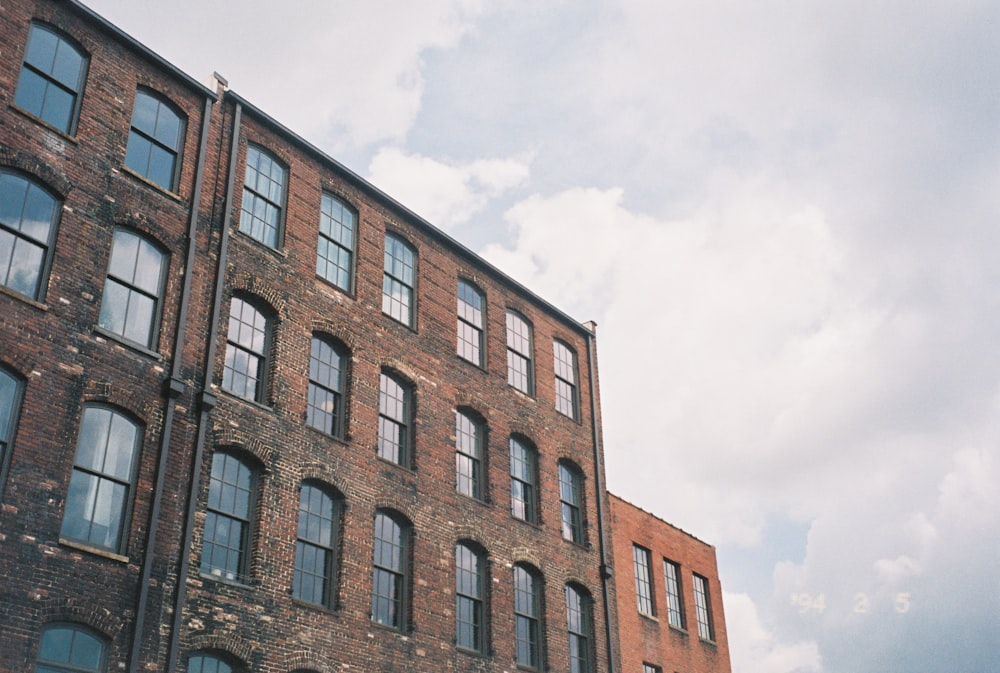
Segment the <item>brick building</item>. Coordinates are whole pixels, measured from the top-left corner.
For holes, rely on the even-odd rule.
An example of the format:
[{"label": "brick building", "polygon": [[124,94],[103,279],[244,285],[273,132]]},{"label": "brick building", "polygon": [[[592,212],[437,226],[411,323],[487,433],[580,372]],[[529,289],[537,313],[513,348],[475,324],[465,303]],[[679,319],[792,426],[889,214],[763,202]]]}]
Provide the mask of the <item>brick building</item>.
[{"label": "brick building", "polygon": [[17,671],[503,671],[517,669],[609,673],[616,669],[615,599],[605,538],[606,511],[593,327],[570,319],[218,82],[210,88],[192,79],[75,1],[12,0],[0,12],[0,578],[0,672]]},{"label": "brick building", "polygon": [[617,579],[618,621],[621,651],[621,671],[631,673],[729,673],[731,669],[719,579],[714,548],[651,514],[612,494],[610,498],[610,526]]}]

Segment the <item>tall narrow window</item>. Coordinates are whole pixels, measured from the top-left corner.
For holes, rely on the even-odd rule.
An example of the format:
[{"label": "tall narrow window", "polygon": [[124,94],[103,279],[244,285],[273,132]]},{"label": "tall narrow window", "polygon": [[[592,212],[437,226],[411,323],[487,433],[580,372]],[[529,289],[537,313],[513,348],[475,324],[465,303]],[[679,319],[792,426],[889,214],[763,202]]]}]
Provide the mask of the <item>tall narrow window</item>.
[{"label": "tall narrow window", "polygon": [[264,401],[270,326],[269,321],[264,313],[247,300],[234,296],[231,301],[230,312],[222,387],[240,397],[260,402]]},{"label": "tall narrow window", "polygon": [[234,581],[245,581],[247,576],[252,508],[255,476],[250,467],[236,456],[225,452],[216,452],[213,457],[209,487],[201,564],[201,573]]},{"label": "tall narrow window", "polygon": [[669,560],[664,559],[664,568],[668,613],[668,623],[672,626],[679,628],[685,628],[684,621],[684,607],[683,603],[680,579],[680,570],[679,565]]},{"label": "tall narrow window", "polygon": [[484,562],[480,554],[468,545],[460,543],[455,547],[456,587],[456,643],[458,647],[479,652],[485,650],[484,625]]},{"label": "tall narrow window", "polygon": [[534,669],[541,668],[542,657],[541,650],[541,604],[540,596],[541,590],[540,581],[533,571],[522,564],[514,565],[514,600],[516,653],[515,660],[518,665]]},{"label": "tall narrow window", "polygon": [[336,501],[317,485],[306,483],[301,487],[293,587],[293,596],[298,599],[331,608],[333,601],[333,589],[335,546],[338,535],[339,515]]},{"label": "tall narrow window", "polygon": [[414,325],[413,316],[416,254],[413,249],[401,239],[391,234],[386,234],[385,241],[382,309],[385,314],[410,327]]},{"label": "tall narrow window", "polygon": [[271,248],[277,248],[279,244],[287,176],[287,171],[273,156],[256,146],[250,145],[247,150],[246,167],[241,216],[239,230]]},{"label": "tall narrow window", "polygon": [[375,518],[372,603],[371,618],[376,623],[403,630],[405,623],[404,615],[406,607],[404,598],[407,590],[407,576],[406,572],[407,560],[406,538],[409,528],[385,512],[378,511]]},{"label": "tall narrow window", "polygon": [[74,467],[72,472],[60,536],[113,552],[120,552],[124,546],[127,513],[130,507],[136,461],[141,440],[141,431],[138,425],[119,413],[104,407],[87,406],[83,411]]},{"label": "tall narrow window", "polygon": [[483,498],[483,483],[482,450],[484,431],[481,423],[469,415],[460,411],[456,411],[456,483],[458,492],[479,499]]},{"label": "tall narrow window", "polygon": [[188,659],[187,668],[187,673],[234,673],[234,667],[223,659],[217,656],[209,654],[197,654],[192,656]]},{"label": "tall narrow window", "polygon": [[39,24],[32,24],[26,45],[25,56],[18,82],[14,101],[17,106],[42,120],[56,129],[70,134],[74,133],[79,114],[80,98],[86,76],[88,60],[85,54],[74,46],[69,41],[52,30]]},{"label": "tall narrow window", "polygon": [[185,124],[180,115],[165,101],[149,93],[139,90],[136,94],[125,162],[126,167],[167,190],[176,191],[179,162]]},{"label": "tall narrow window", "polygon": [[57,200],[38,184],[17,174],[0,169],[0,284],[29,298],[41,301],[44,296],[44,282],[49,270],[60,208]]},{"label": "tall narrow window", "polygon": [[380,376],[379,401],[378,456],[393,463],[405,466],[410,466],[412,441],[410,430],[410,418],[412,402],[412,392],[410,387],[384,371]]},{"label": "tall narrow window", "polygon": [[520,315],[512,311],[508,311],[506,317],[508,383],[514,388],[529,395],[533,393],[534,380],[532,358],[532,332],[530,324]]},{"label": "tall narrow window", "polygon": [[584,540],[581,511],[582,501],[582,478],[577,470],[563,462],[559,463],[559,473],[562,533],[563,538],[578,543],[582,544]]},{"label": "tall narrow window", "polygon": [[633,545],[635,584],[638,610],[642,615],[655,616],[655,606],[653,596],[651,572],[651,556],[649,550],[637,545]]},{"label": "tall narrow window", "polygon": [[592,673],[590,645],[592,626],[591,601],[588,595],[581,589],[572,585],[566,585],[565,590],[568,638],[569,642],[569,655],[570,673]]},{"label": "tall narrow window", "polygon": [[328,193],[323,193],[321,200],[320,221],[318,239],[317,274],[347,292],[351,292],[353,284],[353,258],[355,246],[356,226],[357,217],[356,212],[340,199]]},{"label": "tall narrow window", "polygon": [[576,373],[577,369],[576,353],[561,341],[553,341],[555,382],[555,406],[559,412],[575,420],[579,419],[579,402]]},{"label": "tall narrow window", "polygon": [[482,293],[466,281],[459,280],[457,291],[457,355],[479,366],[483,366],[483,312],[484,302]]},{"label": "tall narrow window", "polygon": [[166,267],[166,257],[157,247],[141,236],[123,229],[115,230],[108,272],[103,294],[99,326],[149,349],[155,346],[157,330],[163,295],[163,285]]},{"label": "tall narrow window", "polygon": [[83,628],[70,624],[59,624],[43,628],[35,669],[35,673],[97,673],[105,669],[106,661],[106,646],[104,641]]},{"label": "tall narrow window", "polygon": [[19,379],[8,373],[0,365],[0,488],[2,488],[16,428],[21,397],[21,383]]},{"label": "tall narrow window", "polygon": [[693,574],[693,580],[698,631],[699,637],[705,640],[714,641],[715,637],[710,604],[708,585],[708,580],[701,575]]},{"label": "tall narrow window", "polygon": [[322,338],[314,336],[311,343],[310,368],[308,390],[307,423],[317,429],[334,436],[344,437],[344,419],[345,415],[343,397],[346,355],[333,344]]},{"label": "tall narrow window", "polygon": [[524,441],[512,436],[509,441],[510,457],[511,487],[511,513],[516,518],[533,523],[538,523],[538,514],[536,488],[537,480],[537,459],[535,450]]}]

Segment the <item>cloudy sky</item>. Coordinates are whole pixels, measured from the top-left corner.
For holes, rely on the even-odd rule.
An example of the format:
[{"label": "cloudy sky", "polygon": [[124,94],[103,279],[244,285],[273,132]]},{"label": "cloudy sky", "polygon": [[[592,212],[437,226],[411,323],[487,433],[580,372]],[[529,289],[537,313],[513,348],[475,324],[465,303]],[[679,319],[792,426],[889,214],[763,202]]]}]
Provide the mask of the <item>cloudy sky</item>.
[{"label": "cloudy sky", "polygon": [[395,0],[264,0],[86,0],[94,9],[199,80],[218,70],[239,93],[581,321],[597,321],[609,488],[717,546],[735,673],[991,673],[1000,670],[1000,103],[1000,4],[993,0],[697,0]]}]

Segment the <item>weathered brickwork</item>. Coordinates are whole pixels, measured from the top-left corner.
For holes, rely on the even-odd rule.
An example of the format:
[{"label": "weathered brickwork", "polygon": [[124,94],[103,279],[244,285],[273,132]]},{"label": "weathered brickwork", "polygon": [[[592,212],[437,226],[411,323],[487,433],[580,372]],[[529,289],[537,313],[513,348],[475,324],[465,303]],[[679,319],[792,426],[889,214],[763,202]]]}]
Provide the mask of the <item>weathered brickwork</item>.
[{"label": "weathered brickwork", "polygon": [[[565,590],[569,584],[584,594],[591,618],[585,629],[590,671],[610,673],[616,660],[615,586],[603,571],[600,513],[607,514],[592,328],[574,322],[231,92],[204,88],[74,2],[14,0],[0,15],[0,171],[22,176],[51,193],[62,207],[41,291],[33,298],[0,282],[0,368],[16,381],[19,398],[0,488],[0,673],[32,670],[45,632],[67,625],[97,639],[105,649],[101,671],[187,671],[190,656],[212,654],[240,671],[507,671],[517,668],[513,567],[525,563],[538,578],[539,660],[527,669],[570,671]],[[118,520],[125,522],[120,544],[85,544],[62,535],[71,483],[86,409],[109,410],[139,427],[140,440]],[[100,326],[112,245],[118,230],[136,233],[165,255],[166,267],[152,342],[140,345]],[[86,56],[87,66],[75,128],[65,132],[14,102],[32,21],[65,39]],[[214,462],[232,454],[252,471],[244,562],[237,573],[202,572],[207,531],[221,506],[211,493]],[[322,607],[293,597],[300,496],[305,482],[336,498],[332,595]],[[184,121],[176,188],[165,189],[124,166],[137,90],[165,99]],[[253,402],[227,389],[225,371],[233,298],[252,303],[268,319],[263,390]],[[286,169],[277,244],[271,248],[241,230],[244,179],[249,147],[263,148]],[[343,433],[337,438],[307,425],[312,335],[328,336],[345,354]],[[375,624],[372,613],[376,513],[387,512],[404,525],[402,616],[393,627]],[[316,274],[322,193],[334,194],[357,213],[352,289],[345,292]],[[460,542],[478,551],[483,562],[483,651],[456,647],[456,547]],[[411,458],[404,467],[378,457],[380,373],[389,372],[410,386]],[[382,312],[386,233],[405,241],[415,254],[414,320],[407,326]],[[456,296],[459,279],[473,283],[483,294],[484,365],[478,366],[456,355]],[[509,440],[516,435],[536,448],[536,519],[529,523],[512,516]],[[481,492],[476,499],[456,489],[456,409],[481,420]],[[516,310],[532,325],[533,394],[523,394],[507,384],[506,311]],[[578,421],[555,410],[554,338],[575,352]],[[576,470],[582,542],[564,540],[559,463]]]},{"label": "weathered brickwork", "polygon": [[[621,645],[621,671],[629,673],[644,673],[644,664],[666,673],[729,673],[731,669],[721,592],[714,548],[651,514],[612,494],[610,498],[613,551],[617,575],[618,620]],[[640,612],[635,578],[634,545],[648,551],[652,614]],[[707,580],[708,612],[712,632],[710,638],[700,636],[694,582],[695,574]],[[678,598],[673,605],[681,612],[671,621],[665,564],[672,561],[677,571]]]}]

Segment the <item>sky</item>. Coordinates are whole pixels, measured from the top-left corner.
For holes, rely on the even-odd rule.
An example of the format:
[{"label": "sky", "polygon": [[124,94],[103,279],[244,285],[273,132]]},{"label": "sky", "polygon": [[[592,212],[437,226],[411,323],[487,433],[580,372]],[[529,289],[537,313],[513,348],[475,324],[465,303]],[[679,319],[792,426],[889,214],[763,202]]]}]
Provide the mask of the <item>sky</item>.
[{"label": "sky", "polygon": [[238,93],[575,318],[596,321],[609,490],[717,546],[734,673],[995,673],[1000,667],[1000,202],[1000,4],[994,0],[698,0],[402,0],[265,2],[260,0],[86,0],[89,6],[192,76],[207,83],[217,70]]}]

